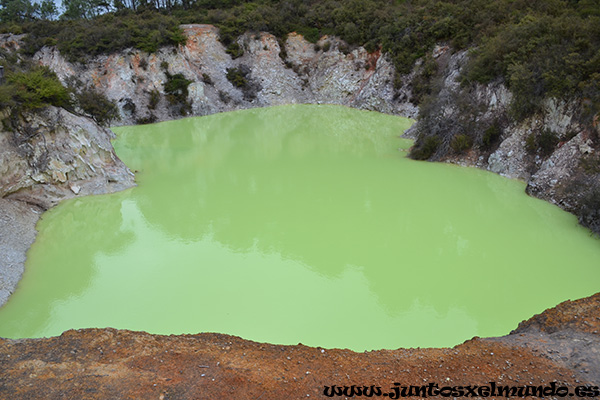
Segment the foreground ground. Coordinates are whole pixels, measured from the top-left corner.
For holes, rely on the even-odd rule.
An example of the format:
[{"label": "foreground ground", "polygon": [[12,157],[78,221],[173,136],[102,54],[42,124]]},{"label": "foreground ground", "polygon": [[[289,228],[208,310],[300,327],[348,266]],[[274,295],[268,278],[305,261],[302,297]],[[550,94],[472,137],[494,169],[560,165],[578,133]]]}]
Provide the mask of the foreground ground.
[{"label": "foreground ground", "polygon": [[426,385],[433,382],[440,386],[489,385],[489,381],[501,385],[547,385],[551,382],[567,386],[572,393],[578,385],[600,386],[600,293],[586,299],[563,303],[521,324],[517,330],[502,338],[473,339],[451,349],[400,349],[358,353],[347,350],[312,348],[301,345],[287,346],[257,343],[226,335],[205,333],[196,335],[166,336],[110,329],[89,329],[65,332],[59,337],[44,339],[10,340],[0,339],[0,399],[274,399],[325,398],[325,386],[377,385],[386,393],[396,382],[405,385]]}]

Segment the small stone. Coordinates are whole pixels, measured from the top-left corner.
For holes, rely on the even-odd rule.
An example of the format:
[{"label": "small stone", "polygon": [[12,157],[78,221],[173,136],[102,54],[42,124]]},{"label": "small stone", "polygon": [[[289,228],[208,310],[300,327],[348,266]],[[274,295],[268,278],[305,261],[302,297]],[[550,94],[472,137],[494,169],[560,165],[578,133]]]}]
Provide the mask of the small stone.
[{"label": "small stone", "polygon": [[70,184],[69,186],[71,190],[75,195],[79,194],[81,189],[80,186],[79,186],[75,184]]}]

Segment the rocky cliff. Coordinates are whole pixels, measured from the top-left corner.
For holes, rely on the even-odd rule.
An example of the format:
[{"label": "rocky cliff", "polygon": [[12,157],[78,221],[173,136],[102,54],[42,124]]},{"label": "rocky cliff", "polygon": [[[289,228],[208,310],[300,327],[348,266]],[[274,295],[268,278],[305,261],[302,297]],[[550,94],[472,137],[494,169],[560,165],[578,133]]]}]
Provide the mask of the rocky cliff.
[{"label": "rocky cliff", "polygon": [[[177,118],[187,115],[201,115],[247,108],[296,103],[329,103],[413,117],[418,113],[417,107],[406,100],[408,96],[398,97],[394,89],[395,67],[379,52],[369,53],[361,47],[350,51],[345,44],[336,38],[324,37],[315,45],[305,40],[302,36],[290,33],[282,47],[274,36],[266,33],[242,35],[237,41],[244,54],[234,60],[219,40],[218,29],[208,25],[184,25],[183,29],[188,38],[187,45],[176,48],[163,48],[153,55],[134,50],[121,52],[91,59],[84,65],[75,65],[66,61],[55,48],[44,48],[34,56],[35,60],[53,69],[64,83],[76,76],[81,85],[94,88],[118,104],[121,115],[121,124],[132,124],[142,121],[158,121]],[[180,73],[189,81],[187,101],[190,107],[182,107],[164,88],[170,77]],[[230,70],[238,70],[246,82],[236,84],[227,77]]]}]

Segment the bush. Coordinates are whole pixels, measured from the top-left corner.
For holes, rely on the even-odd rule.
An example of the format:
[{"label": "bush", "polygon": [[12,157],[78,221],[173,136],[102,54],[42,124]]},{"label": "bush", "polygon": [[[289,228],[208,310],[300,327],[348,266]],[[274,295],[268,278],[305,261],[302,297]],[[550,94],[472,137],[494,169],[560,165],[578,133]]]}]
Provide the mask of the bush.
[{"label": "bush", "polygon": [[230,54],[233,60],[234,59],[241,57],[244,53],[244,49],[237,43],[235,42],[231,42],[226,48],[226,53]]},{"label": "bush", "polygon": [[138,125],[151,124],[156,122],[157,121],[157,117],[153,114],[151,113],[146,117],[144,117],[136,119],[136,124]]},{"label": "bush", "polygon": [[138,13],[128,13],[117,16],[111,13],[104,14],[92,19],[84,20],[37,21],[25,26],[28,36],[26,37],[25,50],[28,54],[33,54],[44,46],[53,44],[57,45],[61,53],[69,60],[73,62],[84,62],[88,57],[117,51],[132,47],[150,53],[154,52],[163,46],[185,44],[187,39],[179,27],[179,23],[175,18],[152,11],[143,11]]},{"label": "bush", "polygon": [[4,89],[4,102],[8,101],[7,96],[11,94],[14,103],[25,109],[36,109],[51,105],[62,107],[68,107],[71,103],[69,92],[60,82],[55,73],[48,68],[43,66],[38,66],[26,72],[17,72],[12,74],[7,77],[7,82],[13,87]]},{"label": "bush", "polygon": [[538,146],[542,155],[546,157],[552,154],[556,147],[559,141],[558,136],[555,132],[548,130],[543,130],[539,136],[538,141]]},{"label": "bush", "polygon": [[237,88],[243,88],[247,87],[248,83],[247,77],[247,73],[240,68],[228,68],[226,78]]},{"label": "bush", "polygon": [[159,91],[155,89],[153,89],[153,90],[149,92],[149,95],[148,108],[152,110],[156,109],[157,106],[160,100],[161,95]]},{"label": "bush", "polygon": [[187,101],[188,93],[188,86],[193,82],[185,78],[183,74],[179,73],[171,75],[166,71],[167,80],[164,84],[164,90],[171,105],[175,106],[177,108],[180,115],[188,115],[191,111],[191,104]]},{"label": "bush", "polygon": [[428,160],[434,155],[438,148],[440,144],[440,139],[436,136],[427,136],[422,140],[418,140],[416,145],[412,148],[409,154],[410,157],[416,160]]},{"label": "bush", "polygon": [[188,96],[188,86],[193,82],[185,78],[183,74],[179,73],[173,75],[167,74],[167,80],[164,84],[164,92],[168,95],[169,99],[173,104],[186,100]]},{"label": "bush", "polygon": [[482,137],[481,149],[485,151],[490,150],[500,137],[502,133],[497,123],[495,123],[485,130]]},{"label": "bush", "polygon": [[472,138],[465,134],[459,134],[454,137],[451,142],[451,147],[455,152],[459,154],[463,153],[471,148],[473,144]]},{"label": "bush", "polygon": [[87,88],[76,95],[77,100],[83,111],[92,116],[92,117],[100,126],[107,126],[114,121],[120,119],[118,108],[114,102],[110,100],[105,96],[91,89]]},{"label": "bush", "polygon": [[542,157],[547,157],[551,155],[555,149],[559,141],[558,135],[556,133],[549,130],[544,130],[538,134],[532,133],[526,138],[526,149],[528,153],[533,154],[539,153]]}]

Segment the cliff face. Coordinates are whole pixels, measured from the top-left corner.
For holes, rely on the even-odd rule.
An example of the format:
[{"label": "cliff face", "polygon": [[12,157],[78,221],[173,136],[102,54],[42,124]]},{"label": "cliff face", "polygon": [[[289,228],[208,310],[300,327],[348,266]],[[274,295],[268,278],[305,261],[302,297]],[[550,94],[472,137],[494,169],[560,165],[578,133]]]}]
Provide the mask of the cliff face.
[{"label": "cliff face", "polygon": [[[242,35],[237,42],[244,51],[241,57],[232,59],[218,38],[218,29],[208,25],[184,25],[183,29],[188,38],[187,45],[176,48],[164,48],[151,55],[135,50],[98,57],[83,65],[74,65],[66,61],[55,48],[44,48],[33,57],[55,71],[61,80],[66,81],[73,77],[80,79],[82,85],[94,88],[118,104],[121,115],[121,124],[133,124],[140,121],[159,121],[177,118],[187,115],[201,115],[247,108],[296,103],[323,103],[347,105],[358,108],[414,117],[417,113],[417,107],[403,98],[394,97],[394,66],[379,52],[371,54],[360,48],[344,53],[344,44],[336,38],[323,37],[316,46],[293,33],[289,35],[284,45],[285,61],[280,55],[282,50],[275,36],[266,33]],[[190,81],[187,98],[190,108],[182,110],[164,90],[168,78],[179,73]],[[236,69],[244,75],[247,83],[237,87],[226,77],[229,69]]]},{"label": "cliff face", "polygon": [[24,201],[47,209],[63,199],[76,195],[97,194],[120,190],[133,185],[133,175],[114,153],[110,140],[114,135],[111,131],[100,127],[88,118],[72,114],[61,108],[49,107],[40,112],[20,115],[11,124],[11,128],[0,131],[0,145],[3,150],[0,154],[0,197]]}]

